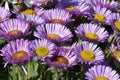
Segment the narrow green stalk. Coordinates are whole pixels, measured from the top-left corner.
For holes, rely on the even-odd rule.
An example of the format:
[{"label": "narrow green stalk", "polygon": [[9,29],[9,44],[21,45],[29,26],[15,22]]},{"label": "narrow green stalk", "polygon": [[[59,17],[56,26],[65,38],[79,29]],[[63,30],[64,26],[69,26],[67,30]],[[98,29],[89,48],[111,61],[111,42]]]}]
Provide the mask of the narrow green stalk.
[{"label": "narrow green stalk", "polygon": [[20,79],[18,77],[18,66],[15,66],[15,73],[17,77],[16,76],[16,80]]},{"label": "narrow green stalk", "polygon": [[42,66],[41,61],[39,61],[40,67],[40,80],[42,80],[42,75],[43,71],[42,68],[43,70]]},{"label": "narrow green stalk", "polygon": [[15,80],[22,80],[21,70],[20,66],[16,66],[15,69],[16,67],[16,71],[17,79]]},{"label": "narrow green stalk", "polygon": [[66,73],[66,80],[69,80],[69,70],[67,68]]},{"label": "narrow green stalk", "polygon": [[46,71],[45,76],[44,80],[45,79],[46,80],[50,80],[51,72],[50,71]]},{"label": "narrow green stalk", "polygon": [[55,80],[59,80],[59,74],[58,69],[56,69],[55,78]]},{"label": "narrow green stalk", "polygon": [[28,74],[27,79],[29,79],[31,74],[30,71],[31,73],[30,68],[31,64],[29,60],[27,67],[28,65]]},{"label": "narrow green stalk", "polygon": [[83,64],[81,67],[80,74],[79,72],[80,78],[78,79],[83,80],[85,80],[84,77],[85,79],[84,74],[86,71],[86,64]]}]

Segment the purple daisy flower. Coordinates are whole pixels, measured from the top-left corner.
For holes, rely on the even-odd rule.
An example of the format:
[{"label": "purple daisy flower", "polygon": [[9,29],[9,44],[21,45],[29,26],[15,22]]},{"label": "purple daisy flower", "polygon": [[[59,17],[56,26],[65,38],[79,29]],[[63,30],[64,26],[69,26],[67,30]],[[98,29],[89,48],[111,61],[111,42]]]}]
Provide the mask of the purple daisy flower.
[{"label": "purple daisy flower", "polygon": [[105,28],[101,28],[101,27],[95,24],[87,23],[83,23],[85,24],[80,24],[77,28],[75,32],[83,39],[86,40],[100,42],[104,42],[107,38],[109,35],[107,31],[106,32]]},{"label": "purple daisy flower", "polygon": [[110,24],[113,30],[120,31],[120,13],[115,13],[112,15],[112,19],[110,20]]},{"label": "purple daisy flower", "polygon": [[120,75],[114,70],[110,67],[109,66],[101,65],[96,65],[92,67],[85,73],[86,78],[85,76],[85,79],[88,80],[120,80]]},{"label": "purple daisy flower", "polygon": [[45,5],[49,2],[53,2],[53,0],[31,0],[30,2],[32,5],[41,6],[41,5]]},{"label": "purple daisy flower", "polygon": [[59,8],[56,9],[52,9],[45,11],[43,15],[45,20],[48,22],[52,23],[56,23],[65,24],[73,20],[71,19],[72,15],[68,12],[63,9],[57,9]]},{"label": "purple daisy flower", "polygon": [[38,40],[34,40],[32,44],[33,45],[33,49],[35,53],[35,58],[33,59],[42,59],[40,60],[44,61],[46,57],[51,56],[51,54],[52,54],[56,51],[52,50],[57,46],[55,44],[45,39],[40,40],[39,38]]},{"label": "purple daisy flower", "polygon": [[19,41],[18,39],[15,41],[13,41],[9,43],[5,46],[3,47],[1,51],[2,52],[1,56],[2,55],[5,62],[6,62],[5,66],[9,63],[15,65],[23,64],[24,62],[29,61],[32,55],[32,50],[31,52],[32,48],[31,50],[31,44],[30,46],[31,42],[30,41],[21,39]]},{"label": "purple daisy flower", "polygon": [[54,54],[50,57],[47,57],[46,60],[47,63],[51,65],[52,65],[52,67],[64,68],[65,69],[69,67],[71,67],[75,65],[76,65],[77,59],[77,55],[71,51],[66,51],[62,50],[64,51],[61,50],[60,51],[56,51],[58,52]]},{"label": "purple daisy flower", "polygon": [[0,6],[0,22],[7,20],[11,15],[10,11]]},{"label": "purple daisy flower", "polygon": [[103,51],[99,48],[101,47],[96,47],[98,46],[92,43],[90,43],[86,41],[85,41],[77,44],[76,45],[74,48],[74,52],[78,55],[78,60],[79,58],[78,62],[79,62],[87,64],[97,64],[103,62],[104,58],[104,56]]},{"label": "purple daisy flower", "polygon": [[105,7],[111,10],[116,10],[119,6],[120,5],[119,2],[115,1],[105,0],[90,0],[90,5],[94,6],[98,6]]},{"label": "purple daisy flower", "polygon": [[54,42],[60,42],[69,41],[73,35],[72,34],[70,30],[65,26],[60,24],[54,23],[56,24],[49,23],[51,24],[47,24],[39,26],[38,26],[36,31],[34,32],[34,36],[41,39],[48,39]]},{"label": "purple daisy flower", "polygon": [[66,10],[78,15],[83,14],[88,14],[88,12],[90,8],[85,2],[80,2],[76,5],[70,6],[65,8],[65,10]]},{"label": "purple daisy flower", "polygon": [[21,21],[17,19],[9,19],[11,20],[4,21],[4,22],[0,24],[0,37],[1,37],[6,40],[11,40],[19,38],[22,38],[26,36],[30,33],[29,30],[30,26],[29,28],[29,24],[23,21]]},{"label": "purple daisy flower", "polygon": [[109,24],[110,21],[112,17],[112,12],[106,8],[104,7],[98,6],[94,6],[92,11],[92,8],[90,11],[90,19],[101,23]]},{"label": "purple daisy flower", "polygon": [[16,16],[18,17],[17,18],[21,20],[23,20],[29,23],[33,26],[35,26],[45,23],[44,19],[41,17],[37,15],[26,15],[20,14]]}]

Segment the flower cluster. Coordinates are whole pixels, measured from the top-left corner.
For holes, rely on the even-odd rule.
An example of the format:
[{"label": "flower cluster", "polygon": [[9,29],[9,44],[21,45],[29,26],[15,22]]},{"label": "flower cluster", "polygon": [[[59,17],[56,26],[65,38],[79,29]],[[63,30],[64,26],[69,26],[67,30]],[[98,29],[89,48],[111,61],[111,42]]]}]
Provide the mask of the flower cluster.
[{"label": "flower cluster", "polygon": [[[45,71],[55,69],[62,69],[66,70],[68,69],[72,69],[77,66],[78,68],[82,68],[84,65],[85,72],[81,72],[86,76],[84,78],[87,80],[120,80],[120,74],[119,76],[120,71],[113,67],[116,65],[111,65],[110,59],[119,64],[120,64],[120,23],[119,2],[115,1],[105,0],[29,0],[31,1],[25,0],[16,0],[16,4],[10,3],[14,1],[8,0],[10,4],[12,4],[14,8],[9,10],[1,6],[0,7],[0,38],[6,41],[7,42],[1,49],[1,54],[0,54],[3,58],[4,62],[4,66],[11,64],[14,66],[24,65],[32,60],[36,61],[40,61],[42,64],[46,64],[49,68]],[[24,1],[21,4],[20,1]]]}]

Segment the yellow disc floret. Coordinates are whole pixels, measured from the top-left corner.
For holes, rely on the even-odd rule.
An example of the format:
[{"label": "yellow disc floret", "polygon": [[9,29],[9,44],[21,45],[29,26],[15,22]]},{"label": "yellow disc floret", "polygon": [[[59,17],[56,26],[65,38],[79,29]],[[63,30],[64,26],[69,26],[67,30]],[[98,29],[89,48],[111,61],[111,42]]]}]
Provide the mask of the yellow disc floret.
[{"label": "yellow disc floret", "polygon": [[22,14],[26,15],[30,15],[37,14],[31,9],[26,9],[26,10],[21,12]]},{"label": "yellow disc floret", "polygon": [[51,60],[54,62],[58,64],[62,64],[63,63],[67,65],[69,64],[69,62],[65,57],[61,56],[56,56],[58,57],[55,57]]},{"label": "yellow disc floret", "polygon": [[49,22],[54,23],[61,23],[62,25],[63,21],[62,19],[53,19]]},{"label": "yellow disc floret", "polygon": [[117,51],[114,51],[114,56],[117,60],[118,59],[120,58],[120,51],[119,50],[115,50]]},{"label": "yellow disc floret", "polygon": [[46,0],[40,0],[40,2],[46,2]]},{"label": "yellow disc floret", "polygon": [[92,32],[88,32],[90,33],[86,33],[85,36],[86,37],[90,39],[96,40],[99,39],[98,35]]},{"label": "yellow disc floret", "polygon": [[109,79],[103,76],[98,76],[100,77],[96,77],[95,80],[109,80]]},{"label": "yellow disc floret", "polygon": [[60,36],[56,34],[47,34],[47,37],[51,39],[56,39],[60,38]]},{"label": "yellow disc floret", "polygon": [[40,47],[36,48],[35,52],[36,50],[36,55],[42,57],[43,57],[49,54],[49,51],[47,47]]},{"label": "yellow disc floret", "polygon": [[114,24],[115,28],[119,30],[120,30],[120,21],[115,21]]},{"label": "yellow disc floret", "polygon": [[13,59],[18,60],[16,59],[21,60],[23,59],[21,58],[25,58],[28,54],[27,52],[23,51],[19,51],[15,53],[12,55],[12,56]]},{"label": "yellow disc floret", "polygon": [[95,57],[94,53],[88,50],[83,50],[80,54],[80,55],[83,60],[90,61],[95,59]]},{"label": "yellow disc floret", "polygon": [[19,35],[17,34],[22,33],[22,31],[18,30],[13,30],[11,31],[10,32],[9,30],[8,35]]},{"label": "yellow disc floret", "polygon": [[69,6],[71,7],[66,7],[65,10],[72,11],[76,8],[73,6]]},{"label": "yellow disc floret", "polygon": [[94,17],[94,19],[98,21],[99,22],[105,22],[106,20],[105,16],[101,14],[95,14]]},{"label": "yellow disc floret", "polygon": [[2,17],[0,17],[0,21],[2,21]]}]

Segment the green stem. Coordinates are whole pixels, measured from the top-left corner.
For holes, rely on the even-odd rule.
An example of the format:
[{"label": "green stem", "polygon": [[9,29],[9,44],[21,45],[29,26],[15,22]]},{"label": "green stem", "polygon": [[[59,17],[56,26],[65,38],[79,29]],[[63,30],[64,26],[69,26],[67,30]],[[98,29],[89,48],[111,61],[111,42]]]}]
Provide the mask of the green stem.
[{"label": "green stem", "polygon": [[29,60],[28,65],[28,74],[27,79],[29,79],[31,74],[30,72],[30,68],[31,64]]},{"label": "green stem", "polygon": [[66,80],[69,80],[69,70],[67,68],[66,73]]},{"label": "green stem", "polygon": [[22,71],[20,67],[21,66],[16,66],[17,68],[17,80],[22,80],[22,78],[21,71]]},{"label": "green stem", "polygon": [[80,75],[80,80],[86,80],[84,78],[84,74],[82,74],[86,72],[86,64],[84,64],[81,66]]},{"label": "green stem", "polygon": [[39,62],[40,66],[40,80],[42,80],[42,73],[43,72],[42,68],[43,70],[42,66],[41,61]]},{"label": "green stem", "polygon": [[18,66],[15,66],[15,73],[17,77],[16,76],[16,80],[20,79],[18,77]]},{"label": "green stem", "polygon": [[50,71],[46,71],[45,78],[43,79],[47,80],[50,80],[51,72]]},{"label": "green stem", "polygon": [[56,70],[56,75],[55,73],[56,77],[55,75],[55,80],[59,80],[59,73],[57,69]]}]

